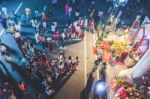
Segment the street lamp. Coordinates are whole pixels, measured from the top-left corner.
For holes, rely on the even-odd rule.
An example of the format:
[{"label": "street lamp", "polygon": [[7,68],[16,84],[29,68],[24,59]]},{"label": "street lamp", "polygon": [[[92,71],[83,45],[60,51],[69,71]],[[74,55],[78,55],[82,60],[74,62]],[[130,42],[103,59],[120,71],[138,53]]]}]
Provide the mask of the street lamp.
[{"label": "street lamp", "polygon": [[[95,82],[94,91],[94,97],[107,97],[108,90],[108,86],[106,81],[102,80],[99,80]],[[93,98],[96,99],[98,98]]]},{"label": "street lamp", "polygon": [[115,10],[116,13],[120,7],[125,7],[127,5],[128,1],[129,0],[113,0],[113,7]]},{"label": "street lamp", "polygon": [[127,2],[128,4],[128,0],[113,0],[113,2],[115,5],[116,6],[124,6],[122,7],[126,6]]}]

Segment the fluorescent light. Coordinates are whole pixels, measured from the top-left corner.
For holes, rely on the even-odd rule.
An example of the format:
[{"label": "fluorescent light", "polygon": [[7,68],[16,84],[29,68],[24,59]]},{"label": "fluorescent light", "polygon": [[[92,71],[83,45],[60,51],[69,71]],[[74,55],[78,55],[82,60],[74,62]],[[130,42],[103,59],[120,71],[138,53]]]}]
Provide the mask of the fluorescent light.
[{"label": "fluorescent light", "polygon": [[18,12],[21,7],[23,3],[21,2],[18,7],[15,11],[15,14]]},{"label": "fluorescent light", "polygon": [[3,28],[1,32],[0,33],[0,37],[2,35],[5,30]]}]

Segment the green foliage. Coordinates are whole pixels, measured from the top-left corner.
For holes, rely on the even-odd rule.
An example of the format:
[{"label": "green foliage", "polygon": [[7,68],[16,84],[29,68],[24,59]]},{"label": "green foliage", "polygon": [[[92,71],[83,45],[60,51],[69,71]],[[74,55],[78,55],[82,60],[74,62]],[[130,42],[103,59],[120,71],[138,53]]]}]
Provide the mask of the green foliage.
[{"label": "green foliage", "polygon": [[113,40],[111,40],[110,42],[109,40],[109,45],[112,45],[113,44]]},{"label": "green foliage", "polygon": [[99,19],[97,27],[99,29],[103,28],[102,27],[102,23]]},{"label": "green foliage", "polygon": [[120,60],[120,56],[116,56],[116,60]]},{"label": "green foliage", "polygon": [[106,38],[107,38],[107,34],[105,33],[103,33],[103,37]]},{"label": "green foliage", "polygon": [[108,27],[109,26],[111,25],[111,21],[108,20],[107,23]]}]

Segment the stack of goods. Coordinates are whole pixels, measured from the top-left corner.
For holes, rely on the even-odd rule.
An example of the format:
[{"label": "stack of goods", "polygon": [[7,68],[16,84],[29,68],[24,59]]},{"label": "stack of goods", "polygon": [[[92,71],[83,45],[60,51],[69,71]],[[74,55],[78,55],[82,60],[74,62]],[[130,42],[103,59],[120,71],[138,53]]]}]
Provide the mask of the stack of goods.
[{"label": "stack of goods", "polygon": [[113,44],[114,50],[117,51],[124,51],[126,49],[126,45],[127,46],[125,41],[114,41]]}]

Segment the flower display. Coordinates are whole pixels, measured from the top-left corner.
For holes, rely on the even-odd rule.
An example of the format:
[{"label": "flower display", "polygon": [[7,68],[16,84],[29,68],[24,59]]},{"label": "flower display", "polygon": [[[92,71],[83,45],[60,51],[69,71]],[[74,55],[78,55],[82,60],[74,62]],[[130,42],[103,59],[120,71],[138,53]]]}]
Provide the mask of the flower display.
[{"label": "flower display", "polygon": [[119,89],[123,88],[127,94],[127,96],[131,98],[132,99],[139,99],[140,95],[140,93],[133,87],[135,86],[131,86],[129,83],[122,79],[116,78],[114,78],[113,81],[113,89],[116,93],[117,95],[118,93],[117,94],[118,90],[121,90]]}]

